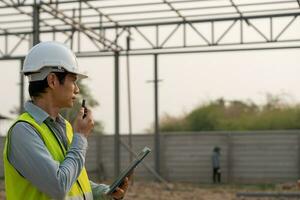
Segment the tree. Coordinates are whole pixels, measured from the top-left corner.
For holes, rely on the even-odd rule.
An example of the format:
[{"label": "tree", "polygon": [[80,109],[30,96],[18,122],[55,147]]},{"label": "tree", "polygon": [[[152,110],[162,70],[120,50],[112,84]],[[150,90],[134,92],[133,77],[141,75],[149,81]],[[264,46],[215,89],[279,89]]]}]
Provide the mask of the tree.
[{"label": "tree", "polygon": [[229,131],[261,130],[267,130],[300,129],[300,105],[292,105],[284,102],[282,97],[268,94],[266,96],[267,102],[266,104],[259,106],[250,101],[245,102],[237,100],[230,101],[226,101],[223,99],[219,99],[199,106],[183,116],[177,117],[171,116],[167,114],[160,119],[160,128],[161,132],[204,131],[217,131],[224,130]]}]

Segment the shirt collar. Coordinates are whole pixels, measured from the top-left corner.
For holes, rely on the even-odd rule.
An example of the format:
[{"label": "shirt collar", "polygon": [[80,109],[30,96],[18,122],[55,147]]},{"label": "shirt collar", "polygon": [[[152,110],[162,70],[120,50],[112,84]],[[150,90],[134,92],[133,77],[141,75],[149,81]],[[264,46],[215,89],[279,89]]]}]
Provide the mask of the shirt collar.
[{"label": "shirt collar", "polygon": [[[44,122],[48,117],[49,119],[49,114],[41,108],[36,105],[31,101],[27,101],[24,106],[25,111],[29,113],[34,119],[38,124],[40,124]],[[63,121],[63,119],[60,113],[56,120],[59,121]]]}]

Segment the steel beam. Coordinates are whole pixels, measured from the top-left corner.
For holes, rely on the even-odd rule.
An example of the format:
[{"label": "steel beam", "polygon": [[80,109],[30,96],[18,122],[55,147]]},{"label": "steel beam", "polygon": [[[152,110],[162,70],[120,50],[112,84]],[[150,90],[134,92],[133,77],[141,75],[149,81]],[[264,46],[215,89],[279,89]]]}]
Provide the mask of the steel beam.
[{"label": "steel beam", "polygon": [[107,39],[100,36],[92,29],[86,26],[82,23],[78,22],[70,17],[66,15],[62,12],[48,5],[46,6],[42,6],[41,9],[54,17],[61,20],[62,21],[66,24],[69,25],[79,31],[83,33],[89,38],[94,41],[98,41],[99,43],[103,45],[109,49],[113,51],[118,51],[124,49],[113,42]]}]

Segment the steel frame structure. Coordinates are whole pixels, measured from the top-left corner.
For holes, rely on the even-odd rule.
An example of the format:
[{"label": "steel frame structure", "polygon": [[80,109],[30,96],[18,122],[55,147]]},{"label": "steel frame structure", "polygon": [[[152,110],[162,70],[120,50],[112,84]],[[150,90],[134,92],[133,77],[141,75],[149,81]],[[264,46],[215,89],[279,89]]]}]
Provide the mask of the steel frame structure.
[{"label": "steel frame structure", "polygon": [[[40,41],[51,40],[56,40],[66,43],[80,57],[114,56],[115,66],[115,174],[119,172],[120,161],[119,124],[119,56],[138,55],[153,55],[155,68],[154,80],[155,96],[155,167],[158,173],[160,168],[159,154],[158,95],[158,58],[160,54],[190,53],[205,52],[252,50],[269,49],[300,48],[300,18],[300,0],[126,0],[0,0],[0,60],[15,59],[22,61],[29,48]],[[21,97],[20,104],[23,105],[24,93],[23,84],[21,84]],[[20,82],[23,83],[23,75]]]},{"label": "steel frame structure", "polygon": [[[100,56],[112,56],[117,52],[122,56],[129,50],[129,55],[144,55],[199,52],[285,48],[299,48],[300,36],[296,34],[299,28],[300,0],[207,0],[143,0],[139,1],[133,0],[126,1],[116,0],[46,0],[37,2],[37,0],[0,0],[0,40],[2,44],[0,48],[0,59],[17,59],[22,58],[35,41],[44,40],[59,40],[69,45],[79,57]],[[133,39],[128,47],[128,38]],[[16,51],[21,48],[24,52]],[[25,44],[28,49],[23,49]]]}]

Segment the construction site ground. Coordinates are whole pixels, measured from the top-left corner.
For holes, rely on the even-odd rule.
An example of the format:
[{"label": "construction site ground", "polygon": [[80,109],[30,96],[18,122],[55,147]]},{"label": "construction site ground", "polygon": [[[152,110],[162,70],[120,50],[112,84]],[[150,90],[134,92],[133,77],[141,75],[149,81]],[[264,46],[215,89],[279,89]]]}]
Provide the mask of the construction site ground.
[{"label": "construction site ground", "polygon": [[[270,184],[249,184],[251,185],[245,184],[241,185],[231,184],[202,184],[180,183],[169,183],[167,187],[165,184],[154,182],[146,182],[134,181],[133,185],[131,185],[124,200],[187,200],[238,200],[274,200],[278,199],[282,200],[289,199],[287,198],[272,198],[268,197],[252,198],[237,198],[236,195],[237,192],[272,192],[276,193],[280,192],[285,193],[289,193],[300,192],[297,183]],[[3,179],[0,183],[0,200],[5,199],[4,182]],[[300,199],[300,198],[289,198],[290,199]]]}]

